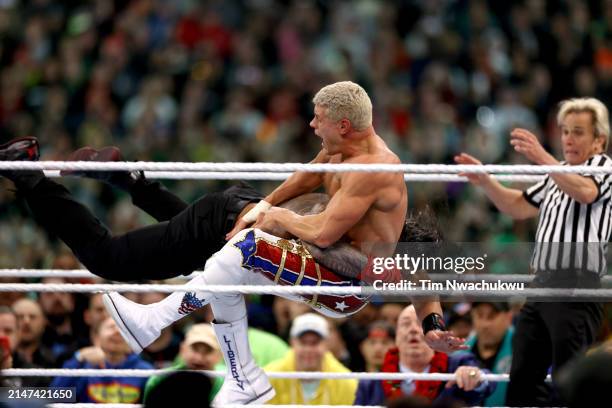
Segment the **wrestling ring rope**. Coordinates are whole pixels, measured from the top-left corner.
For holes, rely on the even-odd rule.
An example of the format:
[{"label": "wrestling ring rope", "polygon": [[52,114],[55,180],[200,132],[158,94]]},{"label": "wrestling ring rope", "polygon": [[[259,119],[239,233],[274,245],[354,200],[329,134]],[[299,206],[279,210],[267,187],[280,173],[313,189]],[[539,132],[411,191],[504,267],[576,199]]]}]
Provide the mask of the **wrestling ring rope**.
[{"label": "wrestling ring rope", "polygon": [[[183,172],[145,171],[145,177],[152,179],[194,180],[247,180],[251,181],[255,180],[266,181],[282,181],[288,178],[292,173],[254,172]],[[404,180],[408,182],[467,182],[467,178],[462,176],[451,174],[416,174],[413,173],[404,175]],[[538,175],[493,175],[493,177],[499,181],[506,182],[524,182],[528,183],[535,182],[542,180],[544,176]],[[58,170],[45,170],[46,176],[55,178],[61,177]]]},{"label": "wrestling ring rope", "polygon": [[[47,404],[47,407],[52,408],[141,408],[144,406],[137,404],[105,404],[87,403],[65,404],[61,404]],[[297,408],[304,407],[327,408],[385,408],[382,406],[367,406],[349,405],[351,406],[341,405],[257,405],[247,405],[251,408],[268,408],[272,407],[277,408]],[[225,408],[242,408],[246,406],[242,405],[235,405],[231,404],[224,407]]]},{"label": "wrestling ring rope", "polygon": [[[584,166],[485,165],[337,164],[263,163],[106,162],[63,162],[59,161],[19,162],[0,162],[0,170],[44,170],[48,177],[60,177],[59,170],[108,171],[144,171],[147,178],[168,179],[196,179],[285,180],[293,171],[318,172],[403,172],[406,181],[429,182],[466,182],[467,178],[460,173],[488,173],[500,181],[517,182],[537,182],[549,173],[582,174],[612,174],[612,168]],[[93,293],[113,291],[124,292],[161,292],[165,293],[210,290],[212,286],[191,286],[160,284],[76,284],[0,283],[0,292],[50,292]],[[367,286],[327,287],[295,287],[271,285],[252,286],[216,285],[213,291],[221,293],[264,294],[334,294],[380,295],[384,293]],[[270,378],[327,379],[349,379],[447,381],[455,379],[453,374],[427,373],[339,373],[317,372],[268,372]],[[77,377],[96,376],[148,377],[152,375],[167,374],[169,370],[83,369],[8,369],[1,372],[6,377],[69,376]],[[551,297],[565,296],[577,300],[612,299],[612,289],[583,289],[527,288],[519,292],[521,297],[541,299]],[[486,293],[474,290],[386,290],[384,294],[411,296],[429,296],[433,294],[445,297],[498,298],[517,296],[517,292],[513,290]],[[0,278],[37,278],[50,277],[73,278],[95,278],[93,274],[85,270],[0,269]],[[533,275],[473,275],[438,274],[429,276],[433,282],[451,278],[467,282],[476,281],[532,282]],[[46,404],[53,408],[93,408],[101,405],[84,403],[60,404]],[[509,382],[509,374],[482,374],[481,379],[496,382]],[[102,404],[106,408],[142,408],[140,404]],[[205,371],[210,376],[224,376],[225,372]],[[612,277],[608,276],[602,278],[602,283],[612,283]],[[276,407],[299,408],[301,405],[276,405]],[[319,404],[320,408],[332,407]]]},{"label": "wrestling ring rope", "polygon": [[275,285],[194,285],[190,286],[163,284],[76,284],[64,283],[60,284],[40,283],[0,283],[0,292],[56,292],[60,291],[72,293],[93,293],[114,291],[139,293],[154,292],[169,293],[178,292],[211,291],[218,293],[240,293],[246,295],[260,295],[264,294],[281,295],[285,294],[298,295],[368,295],[391,296],[430,297],[436,295],[446,299],[458,299],[469,298],[473,300],[517,298],[517,297],[541,300],[557,298],[570,298],[575,301],[598,300],[612,300],[612,289],[556,288],[526,288],[519,291],[515,289],[497,290],[489,293],[479,289],[464,289],[460,290],[446,289],[383,289],[379,290],[368,286],[355,286],[333,287],[322,286],[312,287],[279,286]]},{"label": "wrestling ring rope", "polygon": [[230,162],[221,163],[207,162],[192,163],[188,162],[92,162],[40,161],[35,162],[25,161],[1,161],[0,170],[70,170],[93,171],[138,171],[191,172],[317,172],[336,172],[395,172],[425,174],[458,174],[462,173],[542,175],[552,173],[577,174],[607,174],[612,173],[612,168],[595,166],[529,165],[457,165],[435,164],[358,164],[340,163],[336,164],[326,163],[266,163],[260,162],[252,163]]},{"label": "wrestling ring rope", "polygon": [[[438,373],[384,373],[348,372],[344,373],[320,372],[266,372],[270,378],[289,379],[305,379],[310,380],[335,379],[380,380],[407,380],[430,381],[448,381],[456,379],[454,374]],[[147,377],[155,375],[161,375],[171,372],[165,369],[139,370],[135,369],[33,369],[8,369],[1,372],[6,376],[25,377],[45,377],[54,376],[77,377],[116,376],[129,377]],[[481,374],[481,379],[496,382],[509,382],[509,374]],[[227,373],[223,371],[210,371],[202,370],[201,372],[211,376],[223,376]]]},{"label": "wrestling ring rope", "polygon": [[[85,403],[76,403],[72,404],[66,403],[46,404],[46,406],[50,408],[142,408],[143,406],[139,404],[107,404]],[[252,404],[247,406],[250,408],[268,408],[272,407],[277,408],[300,408],[304,407],[327,408],[386,408],[381,406],[337,405],[260,405]],[[238,405],[230,404],[223,407],[226,408],[244,408],[246,405]],[[476,408],[480,407],[472,407]]]},{"label": "wrestling ring rope", "polygon": [[[85,269],[0,269],[0,278],[68,278],[99,279],[99,277]],[[435,273],[428,276],[433,282],[444,281],[450,279],[469,282],[484,280],[490,282],[500,280],[504,282],[529,283],[534,280],[535,275],[519,274],[475,274],[467,273],[463,274],[449,273]],[[195,271],[191,274],[174,278],[171,280],[189,280],[203,271]],[[603,284],[612,285],[612,276],[603,276],[601,280]]]}]

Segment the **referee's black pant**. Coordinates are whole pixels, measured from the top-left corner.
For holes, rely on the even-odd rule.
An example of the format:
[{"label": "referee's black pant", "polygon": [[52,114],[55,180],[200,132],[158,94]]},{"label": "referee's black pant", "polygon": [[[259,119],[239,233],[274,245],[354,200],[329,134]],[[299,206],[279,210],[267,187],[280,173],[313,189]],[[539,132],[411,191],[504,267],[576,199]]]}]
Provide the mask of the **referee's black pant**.
[{"label": "referee's black pant", "polygon": [[560,368],[571,359],[583,351],[595,341],[603,318],[603,304],[595,302],[527,302],[519,314],[513,341],[513,356],[506,402],[507,406],[554,406],[559,404],[555,391],[544,383],[550,367],[552,367],[553,384]]}]

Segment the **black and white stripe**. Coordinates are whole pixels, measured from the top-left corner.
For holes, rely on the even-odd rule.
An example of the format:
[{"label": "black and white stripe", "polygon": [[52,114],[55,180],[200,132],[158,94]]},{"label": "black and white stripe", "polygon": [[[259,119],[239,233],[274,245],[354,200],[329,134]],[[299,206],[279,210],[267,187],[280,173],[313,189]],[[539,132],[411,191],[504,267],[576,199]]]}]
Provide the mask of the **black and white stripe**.
[{"label": "black and white stripe", "polygon": [[[536,247],[531,265],[536,270],[559,270],[576,268],[602,274],[606,274],[606,264],[605,257],[611,230],[612,188],[611,190],[612,178],[610,174],[582,174],[593,179],[598,186],[599,194],[595,201],[589,204],[581,204],[562,191],[550,176],[524,191],[523,196],[531,204],[539,208],[539,217],[536,235]],[[584,165],[592,166],[612,166],[612,159],[606,155],[594,155]]]}]

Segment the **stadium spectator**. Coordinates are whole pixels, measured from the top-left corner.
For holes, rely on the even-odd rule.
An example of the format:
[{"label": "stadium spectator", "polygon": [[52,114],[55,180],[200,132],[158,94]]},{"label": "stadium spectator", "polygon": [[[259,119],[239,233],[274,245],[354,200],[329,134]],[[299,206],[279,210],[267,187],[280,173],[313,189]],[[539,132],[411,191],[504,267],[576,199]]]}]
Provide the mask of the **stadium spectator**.
[{"label": "stadium spectator", "polygon": [[[192,326],[187,332],[185,336],[185,340],[181,343],[179,354],[173,365],[169,368],[173,370],[220,370],[219,364],[222,359],[220,348],[213,330],[210,324],[201,323]],[[166,376],[161,375],[150,377],[146,383],[144,394],[144,401],[146,402],[153,391]],[[212,382],[212,388],[210,392],[210,397],[208,402],[212,402],[215,396],[223,384],[223,377],[216,377]]]},{"label": "stadium spectator", "polygon": [[87,345],[92,344],[93,340],[93,329],[99,325],[102,321],[108,317],[108,314],[104,306],[101,293],[93,293],[89,298],[88,307],[84,310],[83,315],[83,319],[86,324],[89,328],[89,339],[87,339]]},{"label": "stadium spectator", "polygon": [[48,345],[43,342],[43,335],[47,322],[40,305],[36,302],[32,300],[24,298],[17,301],[12,307],[17,317],[18,327],[18,342],[17,351],[22,359],[26,362],[32,364],[37,367],[50,368],[56,367],[56,359]]},{"label": "stadium spectator", "polygon": [[[8,341],[8,350],[10,357],[3,361],[7,366],[3,368],[36,368],[33,364],[26,362],[17,351],[17,347],[19,343],[17,317],[15,313],[11,308],[4,306],[0,306],[0,337],[4,336]],[[51,379],[44,377],[11,377],[6,380],[12,387],[41,387],[48,386]]]},{"label": "stadium spectator", "polygon": [[365,372],[378,372],[381,370],[385,355],[390,348],[394,346],[395,340],[395,327],[390,325],[385,321],[375,321],[369,325],[367,332],[367,337],[361,341],[359,348],[365,361]]},{"label": "stadium spectator", "polygon": [[[277,372],[308,371],[323,372],[350,372],[341,363],[336,360],[328,348],[327,343],[329,336],[329,327],[326,319],[314,313],[306,313],[295,318],[290,329],[290,341],[291,349],[282,359],[271,363],[265,367],[266,371]],[[313,380],[283,379],[271,378],[270,380],[276,392],[276,396],[268,402],[272,404],[339,405],[352,405],[358,381],[350,379],[338,380],[331,379]]]},{"label": "stadium spectator", "polygon": [[382,405],[385,400],[408,395],[424,397],[430,401],[439,401],[449,398],[463,401],[469,405],[480,405],[482,401],[494,391],[496,385],[480,379],[482,372],[487,374],[488,370],[481,370],[474,356],[470,353],[453,354],[449,356],[443,353],[435,352],[427,346],[424,340],[423,331],[417,320],[416,313],[413,306],[408,306],[401,313],[398,320],[396,331],[395,347],[386,352],[381,372],[419,373],[423,372],[436,373],[455,373],[456,380],[449,383],[439,381],[391,380],[360,380],[355,400],[355,405]]},{"label": "stadium spectator", "polygon": [[[60,291],[53,291],[39,293],[39,302],[45,315],[47,322],[43,336],[42,342],[49,347],[58,365],[62,364],[75,352],[78,347],[77,331],[75,328],[74,314],[75,308],[75,299],[73,294]],[[42,279],[41,283],[46,284],[55,284],[68,283],[68,279],[49,277]]]},{"label": "stadium spectator", "polygon": [[[507,302],[473,302],[471,311],[474,333],[467,339],[466,344],[470,347],[469,351],[474,355],[479,362],[481,367],[487,369],[495,374],[509,374],[512,357],[512,341],[514,330],[512,325],[513,313],[510,306]],[[500,381],[493,393],[484,401],[484,406],[501,406],[505,404],[506,392],[508,384]]]},{"label": "stadium spectator", "polygon": [[[137,355],[132,353],[127,343],[123,340],[113,319],[108,317],[99,324],[94,330],[94,346],[79,351],[69,360],[64,364],[63,368],[74,369],[84,368],[89,369],[103,368],[116,369],[152,369],[152,366]],[[147,378],[137,377],[117,377],[101,376],[97,377],[56,377],[51,383],[51,387],[75,387],[76,402],[87,403],[126,403],[131,404],[141,402]]]}]

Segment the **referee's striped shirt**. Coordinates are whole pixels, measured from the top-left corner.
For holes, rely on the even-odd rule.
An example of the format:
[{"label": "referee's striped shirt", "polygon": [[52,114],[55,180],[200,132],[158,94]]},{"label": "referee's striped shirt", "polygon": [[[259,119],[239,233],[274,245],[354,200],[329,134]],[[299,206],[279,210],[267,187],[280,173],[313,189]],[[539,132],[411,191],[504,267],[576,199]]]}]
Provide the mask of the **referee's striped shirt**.
[{"label": "referee's striped shirt", "polygon": [[[605,256],[611,231],[612,181],[611,174],[597,174],[593,175],[583,174],[594,180],[598,188],[598,197],[591,204],[581,204],[560,189],[550,176],[525,190],[522,195],[531,204],[539,209],[539,217],[536,235],[536,246],[531,264],[535,270],[560,270],[577,269],[606,275],[606,265]],[[612,159],[606,155],[598,154],[587,160],[583,165],[592,166],[612,166]]]}]

